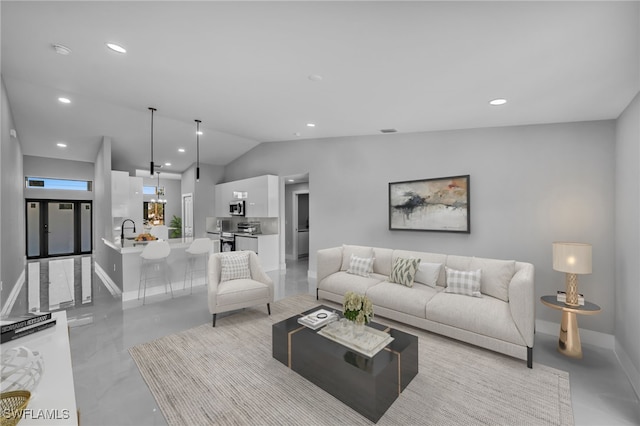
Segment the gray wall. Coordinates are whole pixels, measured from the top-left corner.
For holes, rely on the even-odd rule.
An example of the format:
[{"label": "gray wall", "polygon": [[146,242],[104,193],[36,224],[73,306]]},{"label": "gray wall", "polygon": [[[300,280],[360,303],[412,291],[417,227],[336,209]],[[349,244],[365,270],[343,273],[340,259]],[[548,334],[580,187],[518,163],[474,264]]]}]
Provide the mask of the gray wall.
[{"label": "gray wall", "polygon": [[94,248],[96,262],[103,268],[106,268],[113,263],[109,259],[111,249],[105,246],[101,239],[104,238],[112,239],[112,209],[111,186],[111,166],[112,142],[110,138],[104,137],[96,157],[94,172]]},{"label": "gray wall", "polygon": [[214,189],[216,184],[223,182],[224,172],[225,170],[223,166],[216,166],[204,164],[200,164],[200,180],[196,183],[195,176],[196,169],[195,164],[182,174],[182,194],[193,193],[194,227],[194,238],[206,237],[206,217],[215,217],[215,204]]},{"label": "gray wall", "polygon": [[[233,180],[270,173],[282,176],[292,175],[299,170],[309,170],[310,208],[310,271],[316,271],[315,250],[347,243],[504,259],[514,259],[534,263],[536,270],[536,298],[564,288],[564,274],[552,270],[552,241],[561,240],[587,242],[593,245],[593,274],[580,276],[580,291],[603,308],[601,315],[579,319],[581,327],[610,334],[614,332],[614,292],[611,287],[614,274],[614,167],[615,121],[601,121],[480,129],[264,143],[227,166],[224,179]],[[471,234],[395,231],[388,231],[388,182],[471,174]],[[536,302],[536,318],[558,323],[558,313]]]},{"label": "gray wall", "polygon": [[637,392],[640,393],[640,342],[638,338],[640,321],[640,170],[640,94],[638,94],[617,121],[616,155],[616,174],[615,178],[616,198],[616,250],[615,291],[616,295],[615,314],[615,326],[616,342],[626,353],[635,370],[629,374]]},{"label": "gray wall", "polygon": [[24,201],[23,196],[24,181],[22,151],[19,140],[10,136],[10,129],[16,129],[12,116],[4,82],[0,77],[0,100],[1,104],[0,113],[0,132],[0,198],[0,250],[1,268],[0,277],[2,284],[2,289],[0,293],[0,301],[3,307],[8,296],[24,270],[25,260],[25,243]]},{"label": "gray wall", "polygon": [[[41,157],[24,155],[23,160],[24,176],[36,177],[79,180],[94,181],[95,177],[94,165],[93,163]],[[74,200],[94,200],[94,191],[89,192],[79,191],[55,190],[32,188],[26,188],[24,191],[24,198],[30,198]]]}]

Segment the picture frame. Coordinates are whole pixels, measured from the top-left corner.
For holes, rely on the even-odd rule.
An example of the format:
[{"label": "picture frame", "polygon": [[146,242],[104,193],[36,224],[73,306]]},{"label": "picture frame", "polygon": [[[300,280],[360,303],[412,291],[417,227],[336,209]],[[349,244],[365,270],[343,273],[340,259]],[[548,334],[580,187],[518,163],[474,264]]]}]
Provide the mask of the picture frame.
[{"label": "picture frame", "polygon": [[470,233],[470,174],[399,182],[390,182],[388,188],[389,230],[431,231],[438,232]]}]

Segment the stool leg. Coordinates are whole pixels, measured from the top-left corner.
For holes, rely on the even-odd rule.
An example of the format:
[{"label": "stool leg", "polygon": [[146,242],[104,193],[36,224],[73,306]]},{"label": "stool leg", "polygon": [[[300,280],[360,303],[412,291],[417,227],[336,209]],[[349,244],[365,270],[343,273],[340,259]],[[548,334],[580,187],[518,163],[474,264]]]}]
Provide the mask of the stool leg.
[{"label": "stool leg", "polygon": [[187,257],[185,267],[185,271],[183,285],[183,291],[186,287],[186,281],[189,270],[191,258],[189,254],[187,254]]},{"label": "stool leg", "polygon": [[[170,280],[170,276],[168,275],[166,259],[165,260],[164,264],[165,274],[165,279],[169,287],[171,294],[172,299],[174,297],[172,289],[171,281]],[[166,290],[165,291],[166,293]]]}]

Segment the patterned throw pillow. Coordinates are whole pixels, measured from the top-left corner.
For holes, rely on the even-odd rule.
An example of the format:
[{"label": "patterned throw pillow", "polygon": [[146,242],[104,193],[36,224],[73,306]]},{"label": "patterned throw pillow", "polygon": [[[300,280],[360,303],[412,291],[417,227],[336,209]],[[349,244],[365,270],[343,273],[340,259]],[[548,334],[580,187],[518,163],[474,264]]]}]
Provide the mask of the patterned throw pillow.
[{"label": "patterned throw pillow", "polygon": [[447,286],[444,292],[460,294],[476,297],[482,297],[480,290],[482,270],[478,269],[474,271],[462,271],[449,268],[445,266]]},{"label": "patterned throw pillow", "polygon": [[238,251],[240,252],[226,253],[220,257],[221,263],[221,277],[220,281],[223,282],[238,279],[250,279],[251,277],[249,266],[249,252]]},{"label": "patterned throw pillow", "polygon": [[389,280],[391,282],[400,284],[409,287],[413,287],[414,279],[418,266],[420,263],[420,259],[410,258],[402,258],[398,257],[394,259],[391,274]]},{"label": "patterned throw pillow", "polygon": [[349,269],[345,272],[365,277],[369,277],[373,270],[374,257],[365,258],[356,256],[352,254],[350,260]]}]

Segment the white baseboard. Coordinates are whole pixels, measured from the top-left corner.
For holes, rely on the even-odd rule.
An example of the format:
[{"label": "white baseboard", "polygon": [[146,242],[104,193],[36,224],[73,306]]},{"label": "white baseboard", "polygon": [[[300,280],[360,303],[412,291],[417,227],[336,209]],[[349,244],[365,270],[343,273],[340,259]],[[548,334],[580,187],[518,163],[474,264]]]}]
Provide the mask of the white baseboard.
[{"label": "white baseboard", "polygon": [[615,343],[615,347],[614,351],[625,373],[629,379],[637,397],[640,398],[640,372],[634,365],[629,357],[626,352],[616,339]]},{"label": "white baseboard", "polygon": [[22,288],[25,282],[25,269],[24,267],[21,273],[11,291],[5,303],[0,312],[0,317],[4,318],[9,315]]},{"label": "white baseboard", "polygon": [[114,297],[119,297],[122,293],[122,292],[115,282],[114,282],[104,270],[96,261],[95,264],[95,274],[99,277],[103,284],[111,294]]},{"label": "white baseboard", "polygon": [[[582,343],[596,346],[608,349],[615,350],[615,336],[613,335],[594,331],[586,329],[579,329],[580,339]],[[546,334],[555,335],[559,335],[560,324],[558,323],[536,319],[535,323],[536,327],[536,332],[540,332]]]}]

